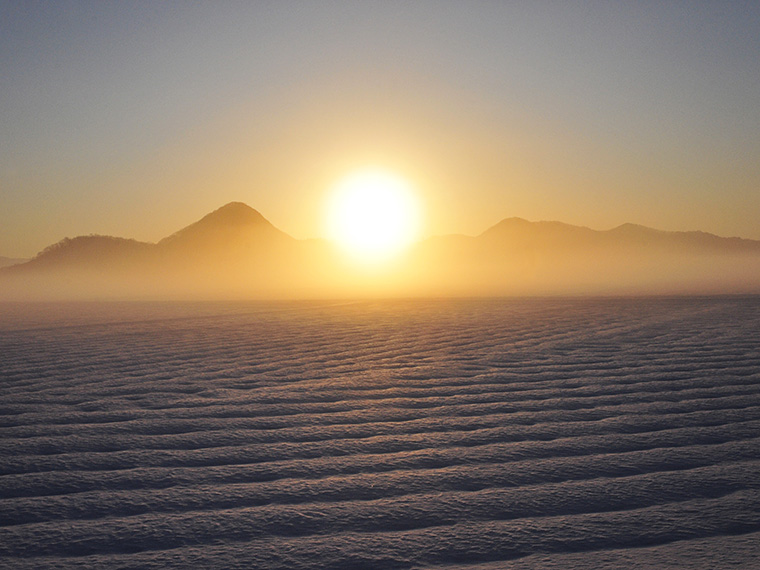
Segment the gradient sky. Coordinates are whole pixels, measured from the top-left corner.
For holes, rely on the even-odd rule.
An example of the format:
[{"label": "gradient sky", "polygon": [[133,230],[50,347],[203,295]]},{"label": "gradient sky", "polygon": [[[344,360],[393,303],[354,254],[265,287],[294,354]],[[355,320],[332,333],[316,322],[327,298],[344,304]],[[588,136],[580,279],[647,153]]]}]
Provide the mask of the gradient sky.
[{"label": "gradient sky", "polygon": [[29,256],[65,236],[99,233],[156,241],[233,199],[250,204],[281,229],[298,238],[321,236],[323,203],[331,184],[349,171],[368,165],[386,167],[410,179],[418,187],[427,209],[425,234],[479,233],[505,217],[558,220],[605,230],[628,221],[668,230],[702,229],[724,236],[760,237],[760,2],[391,2],[32,2],[0,2],[0,256]]}]

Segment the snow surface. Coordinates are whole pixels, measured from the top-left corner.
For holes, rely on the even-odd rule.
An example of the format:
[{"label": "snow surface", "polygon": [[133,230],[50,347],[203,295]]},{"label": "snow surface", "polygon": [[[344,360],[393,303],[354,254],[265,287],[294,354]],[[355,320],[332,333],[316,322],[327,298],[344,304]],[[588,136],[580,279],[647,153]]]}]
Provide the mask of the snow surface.
[{"label": "snow surface", "polygon": [[336,303],[0,304],[0,568],[467,568],[471,570],[555,568],[756,568],[760,557],[760,297],[705,298],[476,300],[430,300]]}]

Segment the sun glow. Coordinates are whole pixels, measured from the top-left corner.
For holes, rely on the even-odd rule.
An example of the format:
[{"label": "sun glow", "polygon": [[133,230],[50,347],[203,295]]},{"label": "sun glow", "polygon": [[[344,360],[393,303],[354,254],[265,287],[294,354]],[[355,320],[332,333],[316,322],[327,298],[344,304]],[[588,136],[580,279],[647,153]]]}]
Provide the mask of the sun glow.
[{"label": "sun glow", "polygon": [[327,219],[327,230],[329,238],[354,257],[364,262],[374,262],[390,258],[407,247],[418,237],[420,222],[420,210],[418,201],[407,181],[391,173],[380,170],[364,170],[350,174],[337,183],[328,204]]}]

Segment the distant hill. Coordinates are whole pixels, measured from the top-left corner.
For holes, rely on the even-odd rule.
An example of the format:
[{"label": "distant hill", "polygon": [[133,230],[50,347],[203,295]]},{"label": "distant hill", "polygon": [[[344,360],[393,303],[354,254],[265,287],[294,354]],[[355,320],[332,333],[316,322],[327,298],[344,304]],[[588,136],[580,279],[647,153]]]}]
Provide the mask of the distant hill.
[{"label": "distant hill", "polygon": [[614,294],[737,293],[760,292],[760,241],[737,238],[725,238],[702,232],[667,232],[632,224],[625,224],[610,230],[595,230],[554,221],[531,222],[520,218],[507,218],[477,236],[446,236],[430,239],[420,245],[415,264],[426,267],[428,288],[445,294],[512,295],[541,294]]},{"label": "distant hill", "polygon": [[0,268],[18,264],[26,262],[29,259],[21,258],[13,258],[0,256]]},{"label": "distant hill", "polygon": [[193,250],[247,246],[254,247],[258,244],[277,241],[281,242],[292,241],[291,237],[276,228],[257,211],[243,203],[237,202],[232,202],[203,217],[198,221],[161,240],[158,244],[160,248]]},{"label": "distant hill", "polygon": [[511,295],[584,294],[760,293],[760,241],[721,237],[702,232],[666,232],[628,223],[604,232],[554,221],[532,222],[519,218],[507,218],[477,236],[450,235],[431,238],[412,248],[392,266],[378,272],[354,267],[322,240],[297,240],[276,228],[256,210],[238,201],[224,206],[156,243],[96,235],[67,238],[46,248],[29,261],[0,269],[0,296],[45,298],[52,291],[66,298],[112,297],[205,298],[228,297],[320,297],[366,295]]},{"label": "distant hill", "polygon": [[13,268],[14,272],[37,270],[66,269],[98,269],[119,267],[154,266],[158,264],[188,265],[199,260],[216,266],[218,260],[228,259],[232,254],[250,253],[257,249],[262,254],[283,243],[295,241],[272,225],[257,211],[244,204],[236,202],[228,204],[156,243],[150,243],[113,236],[93,235],[66,238],[46,248],[29,261]]},{"label": "distant hill", "polygon": [[44,269],[103,266],[110,266],[124,262],[128,260],[139,261],[141,257],[152,251],[155,245],[130,239],[99,235],[89,235],[72,238],[66,238],[46,248],[24,264],[13,267],[14,271],[24,271]]},{"label": "distant hill", "polygon": [[662,251],[671,250],[681,252],[691,251],[697,253],[760,253],[760,241],[732,237],[726,238],[699,231],[681,232],[662,231],[635,224],[627,223],[610,230],[595,230],[554,221],[529,222],[520,218],[511,218],[500,221],[478,237],[483,242],[498,243],[512,247],[549,248],[563,250],[582,248],[621,248],[629,250],[639,249],[643,252]]},{"label": "distant hill", "polygon": [[213,297],[219,292],[239,297],[254,296],[269,296],[287,289],[289,282],[304,282],[298,271],[314,265],[307,257],[320,258],[316,253],[323,249],[310,242],[300,242],[276,228],[256,210],[242,203],[232,202],[156,243],[148,243],[119,237],[95,235],[66,238],[46,248],[29,261],[0,270],[0,295],[5,290],[10,297],[45,296],[45,291],[61,292],[60,297],[104,296],[109,298],[157,296],[162,298]]}]

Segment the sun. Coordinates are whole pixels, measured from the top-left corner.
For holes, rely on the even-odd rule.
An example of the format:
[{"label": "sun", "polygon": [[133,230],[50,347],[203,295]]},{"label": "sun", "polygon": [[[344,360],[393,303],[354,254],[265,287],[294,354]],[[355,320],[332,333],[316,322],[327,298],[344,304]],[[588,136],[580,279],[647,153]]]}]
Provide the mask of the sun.
[{"label": "sun", "polygon": [[383,170],[363,170],[349,174],[336,184],[330,197],[327,210],[327,232],[330,239],[355,258],[365,262],[374,262],[388,259],[399,253],[417,239],[420,226],[420,210],[419,203],[410,183],[401,177]]}]

